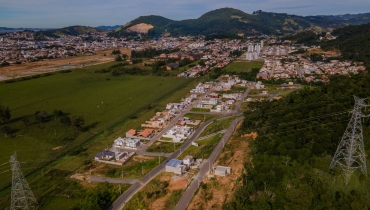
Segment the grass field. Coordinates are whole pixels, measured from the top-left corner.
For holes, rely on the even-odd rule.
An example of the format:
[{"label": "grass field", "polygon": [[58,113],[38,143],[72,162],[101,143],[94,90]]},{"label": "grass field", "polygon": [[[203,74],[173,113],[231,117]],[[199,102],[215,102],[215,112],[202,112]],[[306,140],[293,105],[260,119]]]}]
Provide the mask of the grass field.
[{"label": "grass field", "polygon": [[178,159],[182,160],[185,156],[190,155],[194,157],[195,158],[208,158],[209,156],[217,145],[217,144],[221,139],[223,134],[217,134],[216,136],[210,137],[206,139],[200,140],[202,141],[197,141],[199,147],[191,146],[180,155]]},{"label": "grass field", "polygon": [[[74,172],[84,172],[91,162],[92,157],[98,152],[110,145],[115,138],[122,136],[130,128],[138,128],[142,122],[148,119],[158,110],[164,109],[166,103],[177,101],[187,93],[199,81],[179,78],[123,75],[114,78],[108,74],[93,74],[94,70],[109,67],[113,63],[108,63],[74,71],[64,74],[60,74],[14,83],[0,84],[0,103],[10,107],[13,120],[8,124],[16,131],[11,138],[7,138],[3,135],[0,136],[0,164],[5,163],[13,152],[17,150],[18,158],[22,162],[21,167],[22,171],[27,174],[62,156],[63,158],[27,177],[30,183],[31,188],[35,190],[35,195],[38,199],[45,196],[45,189],[54,189],[55,182],[44,182],[42,176],[51,169],[66,171],[65,175],[69,176]],[[59,109],[71,115],[82,115],[85,119],[85,124],[89,130],[80,134],[74,140],[64,139],[75,134],[70,128],[63,128],[53,117],[44,123],[38,123],[34,118],[35,111],[44,109],[51,115],[54,109]],[[11,172],[0,173],[0,188],[3,189],[11,183]],[[29,119],[30,123],[26,127],[22,121],[23,117]],[[77,147],[78,150],[66,156],[63,154]],[[1,165],[1,172],[9,169],[9,165]],[[9,192],[9,188],[0,192],[0,197]],[[8,201],[0,199],[0,206],[3,207]],[[55,151],[51,149],[57,146],[64,146],[63,148]],[[64,197],[64,202],[70,201]],[[58,202],[63,198],[58,197]],[[52,201],[50,205],[56,205]]]},{"label": "grass field", "polygon": [[236,118],[236,116],[234,117],[229,117],[227,118],[214,121],[213,123],[207,126],[201,134],[200,137],[202,137],[210,134],[215,133],[228,128],[229,124]]},{"label": "grass field", "polygon": [[200,114],[188,113],[184,115],[184,117],[188,117],[192,120],[202,120],[200,121],[205,122],[217,116],[218,115],[204,114],[206,115]]},{"label": "grass field", "polygon": [[237,72],[235,73],[244,72],[249,72],[253,69],[251,68],[261,68],[263,65],[263,61],[254,61],[238,60],[234,60],[234,61],[227,65],[224,69],[227,72]]},{"label": "grass field", "polygon": [[204,108],[192,108],[191,111],[196,112],[210,112],[210,109]]},{"label": "grass field", "polygon": [[183,144],[183,143],[164,142],[161,142],[157,141],[148,147],[146,151],[148,152],[165,153],[171,153],[179,149]]}]

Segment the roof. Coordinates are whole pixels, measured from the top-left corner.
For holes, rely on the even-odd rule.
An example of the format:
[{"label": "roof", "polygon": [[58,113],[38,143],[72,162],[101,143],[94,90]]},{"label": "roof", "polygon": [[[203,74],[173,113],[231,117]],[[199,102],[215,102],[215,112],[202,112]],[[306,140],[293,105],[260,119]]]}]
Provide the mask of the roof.
[{"label": "roof", "polygon": [[140,133],[139,135],[144,137],[148,137],[153,131],[153,129],[145,129],[141,132]]},{"label": "roof", "polygon": [[166,164],[166,166],[177,167],[177,166],[182,164],[184,162],[182,160],[172,159]]},{"label": "roof", "polygon": [[215,170],[216,171],[221,171],[230,170],[231,168],[232,167],[218,166],[217,166]]},{"label": "roof", "polygon": [[136,130],[132,129],[127,132],[125,133],[131,135],[135,135],[136,134]]},{"label": "roof", "polygon": [[185,156],[184,160],[189,159],[193,159],[193,156],[188,155],[186,156]]},{"label": "roof", "polygon": [[115,154],[116,153],[106,150],[105,150],[101,152],[94,156],[97,157],[110,156],[114,156]]}]

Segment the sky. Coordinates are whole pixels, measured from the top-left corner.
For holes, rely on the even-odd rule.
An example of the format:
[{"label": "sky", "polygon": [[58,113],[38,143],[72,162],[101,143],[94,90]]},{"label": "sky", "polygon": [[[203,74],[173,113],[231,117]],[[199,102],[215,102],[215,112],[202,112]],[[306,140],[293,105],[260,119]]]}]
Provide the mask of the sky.
[{"label": "sky", "polygon": [[139,16],[150,15],[160,15],[173,20],[194,19],[209,11],[220,8],[229,7],[239,9],[247,13],[259,10],[270,12],[286,13],[305,16],[310,15],[333,15],[350,13],[351,14],[370,12],[370,0],[312,0],[308,1],[296,0],[200,0],[95,0],[0,0],[0,27],[10,27],[14,28],[18,27],[33,28],[59,28],[74,25],[97,26],[104,25],[108,26],[117,25],[122,25]]}]

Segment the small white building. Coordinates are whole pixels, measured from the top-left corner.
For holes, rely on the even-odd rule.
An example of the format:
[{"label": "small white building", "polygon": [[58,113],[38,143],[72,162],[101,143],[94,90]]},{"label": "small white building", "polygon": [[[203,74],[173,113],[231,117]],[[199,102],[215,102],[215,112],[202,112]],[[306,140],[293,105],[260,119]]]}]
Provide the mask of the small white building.
[{"label": "small white building", "polygon": [[217,166],[214,170],[214,174],[220,176],[225,176],[231,173],[231,167],[219,166]]},{"label": "small white building", "polygon": [[135,149],[139,147],[140,147],[140,139],[124,138],[118,137],[114,142],[113,147],[116,148],[121,148],[125,147],[128,148]]},{"label": "small white building", "polygon": [[194,160],[193,156],[187,155],[183,160],[183,164],[187,166],[188,167],[192,166],[194,162]]},{"label": "small white building", "polygon": [[184,167],[183,162],[182,160],[172,159],[171,160],[167,162],[165,169],[166,172],[173,172],[173,173],[182,175],[185,171],[185,165]]}]

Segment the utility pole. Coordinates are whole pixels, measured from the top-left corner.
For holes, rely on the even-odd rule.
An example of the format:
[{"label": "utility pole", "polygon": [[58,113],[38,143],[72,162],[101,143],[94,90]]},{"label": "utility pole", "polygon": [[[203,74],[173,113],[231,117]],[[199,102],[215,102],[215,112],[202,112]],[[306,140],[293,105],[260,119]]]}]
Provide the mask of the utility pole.
[{"label": "utility pole", "polygon": [[353,172],[358,168],[363,174],[367,174],[366,161],[366,156],[364,148],[363,134],[362,129],[362,118],[367,116],[362,113],[362,108],[370,106],[364,102],[367,99],[361,99],[355,96],[354,95],[355,102],[354,109],[350,112],[352,112],[352,116],[348,124],[344,134],[339,144],[336,152],[332,160],[330,165],[330,169],[338,165],[343,169],[344,175],[346,185],[347,185]]},{"label": "utility pole", "polygon": [[19,162],[18,162],[16,157],[16,153],[15,153],[11,156],[10,160],[12,173],[12,178],[11,199],[11,205],[10,209],[13,210],[21,209],[24,210],[36,209],[37,207],[37,202],[22,172],[19,167]]}]

